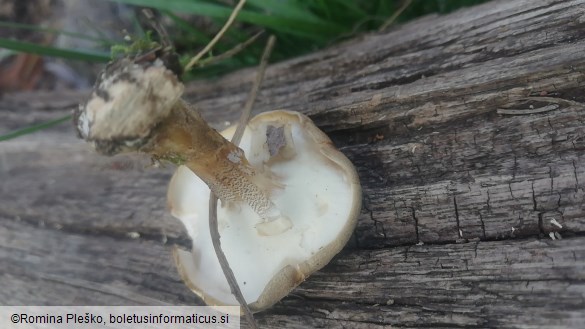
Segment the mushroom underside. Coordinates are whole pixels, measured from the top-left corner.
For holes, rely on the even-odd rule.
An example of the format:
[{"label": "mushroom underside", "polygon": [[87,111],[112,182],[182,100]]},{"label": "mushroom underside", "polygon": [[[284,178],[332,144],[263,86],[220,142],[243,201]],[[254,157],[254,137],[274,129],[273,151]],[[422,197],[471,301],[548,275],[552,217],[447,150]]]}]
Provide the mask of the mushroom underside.
[{"label": "mushroom underside", "polygon": [[[310,119],[299,113],[284,111],[274,111],[258,115],[249,122],[240,145],[250,163],[267,183],[263,186],[276,206],[292,222],[292,227],[282,232],[263,233],[261,219],[248,205],[236,202],[222,203],[218,208],[218,222],[222,248],[234,273],[244,297],[254,311],[265,309],[284,297],[310,274],[326,265],[343,247],[351,235],[361,206],[361,190],[356,171],[348,159],[340,152],[335,149],[328,137],[315,126]],[[210,191],[207,185],[186,167],[180,166],[174,174],[169,187],[168,202],[172,214],[182,221],[193,242],[191,251],[175,249],[175,259],[180,275],[189,287],[209,305],[238,305],[223,274],[212,245],[208,222],[208,204]],[[235,130],[231,128],[221,133],[228,139]]]}]

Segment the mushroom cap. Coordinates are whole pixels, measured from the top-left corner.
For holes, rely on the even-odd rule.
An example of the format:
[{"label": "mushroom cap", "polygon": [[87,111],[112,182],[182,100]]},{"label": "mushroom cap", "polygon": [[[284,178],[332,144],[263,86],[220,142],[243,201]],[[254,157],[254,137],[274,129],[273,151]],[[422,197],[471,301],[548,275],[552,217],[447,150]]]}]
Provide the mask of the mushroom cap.
[{"label": "mushroom cap", "polygon": [[[246,128],[240,146],[244,151],[249,162],[266,177],[273,177],[281,187],[270,191],[272,202],[292,221],[292,228],[273,235],[261,235],[256,227],[261,218],[246,204],[222,204],[218,209],[218,222],[222,248],[243,294],[251,309],[256,312],[269,307],[284,297],[311,274],[326,265],[344,246],[353,232],[361,207],[361,188],[356,170],[350,161],[334,147],[330,139],[307,117],[299,113],[279,110],[261,114],[253,118]],[[213,248],[208,223],[208,204],[210,191],[206,184],[186,167],[180,166],[172,177],[168,192],[168,203],[172,214],[183,222],[193,242],[191,251],[175,248],[174,256],[179,273],[189,288],[202,298],[207,305],[238,305],[223,274]],[[232,127],[221,133],[228,139],[236,130]]]}]

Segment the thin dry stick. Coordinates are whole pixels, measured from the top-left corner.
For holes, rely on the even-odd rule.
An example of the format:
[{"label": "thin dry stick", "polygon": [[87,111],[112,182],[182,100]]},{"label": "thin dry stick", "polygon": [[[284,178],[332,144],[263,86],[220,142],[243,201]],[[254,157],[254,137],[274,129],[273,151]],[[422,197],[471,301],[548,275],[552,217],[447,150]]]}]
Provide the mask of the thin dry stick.
[{"label": "thin dry stick", "polygon": [[257,324],[251,311],[240,289],[233,272],[229,266],[229,264],[225,255],[221,249],[220,236],[218,228],[217,211],[217,198],[213,192],[210,193],[209,208],[209,220],[210,232],[213,246],[223,272],[230,286],[230,289],[232,293],[243,308],[246,319],[252,329],[258,328]]},{"label": "thin dry stick", "polygon": [[219,32],[215,36],[206,46],[206,47],[195,56],[190,61],[185,67],[184,71],[186,72],[190,70],[205,54],[209,52],[230,27],[233,23],[238,14],[244,5],[247,0],[240,0],[239,2],[232,12],[227,21]]},{"label": "thin dry stick", "polygon": [[201,60],[194,64],[194,67],[201,67],[215,63],[231,57],[235,55],[257,40],[265,31],[260,31],[242,43],[238,44],[233,48],[221,54],[207,59]]},{"label": "thin dry stick", "polygon": [[389,19],[385,21],[379,29],[379,31],[382,31],[389,27],[396,19],[412,2],[412,0],[405,0],[402,5]]},{"label": "thin dry stick", "polygon": [[[217,256],[221,267],[230,287],[232,293],[243,308],[245,317],[251,328],[258,328],[257,324],[251,311],[240,289],[234,274],[230,267],[226,257],[221,248],[220,236],[217,219],[217,197],[211,191],[209,203],[209,224],[213,247]],[[273,48],[275,41],[275,37],[271,35],[264,50],[256,79],[251,92],[248,98],[234,134],[231,142],[238,146],[248,121],[261,84],[263,80],[269,57]]]},{"label": "thin dry stick", "polygon": [[261,59],[257,76],[252,89],[240,117],[236,131],[233,136],[231,142],[236,145],[239,145],[244,132],[246,126],[249,120],[254,103],[264,77],[269,58],[275,43],[276,39],[272,34],[268,40],[263,53]]}]

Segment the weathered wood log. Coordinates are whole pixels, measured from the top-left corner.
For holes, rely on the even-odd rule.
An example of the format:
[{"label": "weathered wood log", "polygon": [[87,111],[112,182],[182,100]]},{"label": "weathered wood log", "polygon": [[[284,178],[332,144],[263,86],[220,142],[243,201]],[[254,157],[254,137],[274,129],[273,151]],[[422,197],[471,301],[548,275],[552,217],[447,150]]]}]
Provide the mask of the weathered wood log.
[{"label": "weathered wood log", "polygon": [[[353,328],[406,327],[576,328],[585,326],[585,119],[585,1],[496,1],[441,17],[427,17],[383,33],[364,36],[308,56],[274,65],[268,71],[255,112],[284,108],[307,113],[357,166],[364,189],[364,207],[353,240],[337,258],[273,308],[258,315],[259,322],[266,328],[349,327]],[[181,283],[169,257],[173,244],[186,249],[191,245],[179,222],[165,212],[165,190],[172,168],[147,169],[148,160],[127,156],[105,158],[94,154],[74,136],[72,127],[60,127],[0,144],[0,304],[166,305],[200,304],[196,297]],[[253,81],[254,70],[244,70],[213,82],[193,83],[187,97],[200,107],[205,117],[219,129],[236,119]],[[46,95],[36,94],[7,95],[0,103],[0,133],[65,113],[82,98],[81,94]]]}]

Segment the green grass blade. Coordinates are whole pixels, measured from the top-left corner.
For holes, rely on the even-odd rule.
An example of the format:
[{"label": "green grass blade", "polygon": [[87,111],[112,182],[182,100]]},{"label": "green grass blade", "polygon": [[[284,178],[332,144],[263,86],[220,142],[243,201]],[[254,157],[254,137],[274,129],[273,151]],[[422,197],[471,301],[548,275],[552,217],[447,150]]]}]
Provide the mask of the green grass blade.
[{"label": "green grass blade", "polygon": [[102,44],[111,45],[116,43],[115,41],[91,36],[79,33],[50,28],[37,26],[28,24],[17,23],[11,22],[4,22],[0,21],[0,27],[12,28],[17,29],[33,31],[48,33],[59,35],[63,35],[76,38],[92,41]]},{"label": "green grass blade", "polygon": [[[243,9],[239,14],[237,20],[248,23],[312,39],[321,39],[333,36],[345,31],[347,29],[336,24],[322,20],[316,22],[307,15],[303,18],[292,19],[294,18],[272,15],[268,15],[247,9]],[[120,2],[128,4],[150,7],[162,10],[196,14],[213,18],[221,18],[226,19],[231,13],[233,8],[217,4],[205,2],[198,0],[168,0],[164,1],[154,0],[117,0]]]},{"label": "green grass blade", "polygon": [[211,41],[211,37],[210,37],[189,24],[190,23],[176,15],[170,11],[166,10],[162,10],[160,11],[170,18],[177,26],[190,34],[200,42],[200,43],[205,44]]},{"label": "green grass blade", "polygon": [[262,10],[267,11],[271,15],[299,20],[311,21],[315,23],[325,24],[328,22],[308,11],[303,6],[299,5],[299,2],[292,1],[272,0],[248,0],[247,4],[254,6]]},{"label": "green grass blade", "polygon": [[5,141],[21,136],[33,133],[50,127],[55,126],[67,121],[70,121],[72,117],[71,115],[68,115],[46,122],[20,129],[10,133],[4,135],[0,135],[0,142]]},{"label": "green grass blade", "polygon": [[84,51],[78,51],[74,50],[57,48],[48,46],[43,46],[31,43],[3,38],[0,38],[0,48],[4,48],[16,51],[41,55],[45,56],[58,57],[67,59],[88,61],[95,62],[106,62],[111,59],[109,54]]}]

